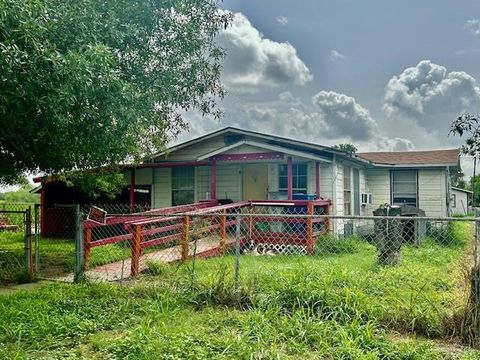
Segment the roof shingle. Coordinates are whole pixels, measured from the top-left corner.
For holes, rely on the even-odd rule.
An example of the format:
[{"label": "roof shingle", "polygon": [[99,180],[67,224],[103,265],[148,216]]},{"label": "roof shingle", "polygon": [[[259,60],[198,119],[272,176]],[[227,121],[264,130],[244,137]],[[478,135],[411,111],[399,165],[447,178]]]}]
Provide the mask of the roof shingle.
[{"label": "roof shingle", "polygon": [[459,164],[459,149],[449,149],[447,150],[419,151],[397,152],[375,152],[357,153],[356,155],[362,158],[378,164],[393,165],[440,165],[445,166],[450,165],[455,166]]}]

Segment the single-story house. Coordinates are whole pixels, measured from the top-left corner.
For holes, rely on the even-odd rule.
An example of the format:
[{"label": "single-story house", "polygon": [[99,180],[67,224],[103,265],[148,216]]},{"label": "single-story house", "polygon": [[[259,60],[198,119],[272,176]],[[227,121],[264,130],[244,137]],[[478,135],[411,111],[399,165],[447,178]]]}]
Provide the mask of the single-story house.
[{"label": "single-story house", "polygon": [[[452,214],[452,191],[449,174],[460,170],[459,149],[427,151],[393,152],[378,152],[351,154],[313,142],[305,142],[263,133],[228,127],[174,146],[157,155],[150,161],[124,170],[128,185],[115,201],[130,204],[141,203],[154,208],[159,208],[197,202],[207,199],[230,200],[234,202],[245,200],[290,200],[298,193],[314,195],[318,198],[328,199],[332,202],[331,213],[338,215],[371,215],[373,210],[384,204],[409,204],[423,209],[427,216],[447,216]],[[43,204],[76,203],[86,203],[91,200],[77,190],[55,182],[44,181],[41,191]]]},{"label": "single-story house", "polygon": [[452,187],[451,196],[451,205],[452,215],[467,215],[470,208],[470,204],[473,193],[468,190],[456,187]]}]

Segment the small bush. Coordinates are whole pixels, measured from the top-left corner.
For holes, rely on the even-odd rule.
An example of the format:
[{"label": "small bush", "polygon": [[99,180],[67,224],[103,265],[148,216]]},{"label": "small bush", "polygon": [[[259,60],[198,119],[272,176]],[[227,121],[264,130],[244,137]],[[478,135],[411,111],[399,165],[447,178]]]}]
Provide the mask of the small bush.
[{"label": "small bush", "polygon": [[327,234],[319,237],[316,243],[314,252],[316,255],[333,254],[350,254],[357,253],[360,249],[362,244],[362,240],[354,236],[345,238],[339,237],[332,234]]},{"label": "small bush", "polygon": [[447,224],[441,224],[436,226],[429,224],[427,228],[427,235],[432,239],[434,243],[444,246],[464,246],[467,242],[470,236],[470,226],[468,222],[454,221],[456,222],[450,222]]}]

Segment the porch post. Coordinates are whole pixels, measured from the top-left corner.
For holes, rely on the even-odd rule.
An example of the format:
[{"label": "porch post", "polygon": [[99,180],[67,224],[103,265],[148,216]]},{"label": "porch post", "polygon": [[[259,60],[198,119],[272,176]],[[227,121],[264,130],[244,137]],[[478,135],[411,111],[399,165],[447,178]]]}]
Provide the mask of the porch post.
[{"label": "porch post", "polygon": [[317,161],[316,164],[316,169],[315,173],[316,179],[316,198],[319,199],[320,199],[320,176],[321,178],[320,169],[320,162]]},{"label": "porch post", "polygon": [[211,199],[215,200],[217,197],[216,193],[217,183],[217,173],[216,160],[213,158],[210,159],[211,165],[210,184],[210,199]]},{"label": "porch post", "polygon": [[135,168],[132,168],[131,172],[130,187],[129,198],[130,212],[134,213],[135,199]]},{"label": "porch post", "polygon": [[292,157],[289,156],[287,159],[287,188],[288,200],[292,200],[293,198],[293,172]]}]

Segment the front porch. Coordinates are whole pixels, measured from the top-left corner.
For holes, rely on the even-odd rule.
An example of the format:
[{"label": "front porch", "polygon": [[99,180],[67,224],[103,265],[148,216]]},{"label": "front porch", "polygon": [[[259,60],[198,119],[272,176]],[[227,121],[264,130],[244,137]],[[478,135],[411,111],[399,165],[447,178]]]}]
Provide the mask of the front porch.
[{"label": "front porch", "polygon": [[[241,141],[229,146],[225,146],[198,156],[194,159],[186,161],[169,161],[142,164],[130,172],[130,206],[134,209],[137,174],[148,169],[153,172],[151,176],[139,176],[143,178],[152,179],[152,208],[157,208],[189,204],[206,200],[218,200],[221,204],[252,200],[262,200],[329,199],[333,192],[332,185],[331,157],[287,148],[248,141]],[[146,184],[145,180],[139,184]]]}]

